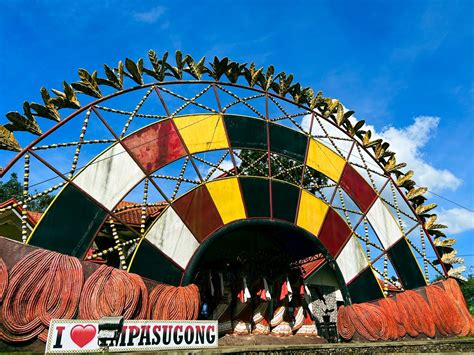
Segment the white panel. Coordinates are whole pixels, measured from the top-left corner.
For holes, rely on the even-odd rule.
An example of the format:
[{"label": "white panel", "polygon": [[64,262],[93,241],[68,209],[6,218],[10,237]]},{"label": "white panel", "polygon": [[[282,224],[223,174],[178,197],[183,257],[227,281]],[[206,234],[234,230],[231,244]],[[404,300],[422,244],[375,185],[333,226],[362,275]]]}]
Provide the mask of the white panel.
[{"label": "white panel", "polygon": [[99,156],[89,165],[82,171],[78,175],[73,181],[77,185],[110,210],[112,210],[119,201],[140,181],[145,177],[144,173],[119,143],[117,144]]},{"label": "white panel", "polygon": [[366,256],[359,243],[355,236],[352,236],[347,243],[339,255],[336,259],[336,261],[340,269],[346,283],[346,284],[354,278],[354,277],[368,266],[368,262]]},{"label": "white panel", "polygon": [[191,258],[195,250],[199,247],[199,243],[180,218],[172,208],[168,207],[166,210],[153,225],[145,237],[159,249],[173,260],[184,269]]},{"label": "white panel", "polygon": [[372,227],[380,240],[383,247],[387,249],[402,237],[402,233],[396,221],[390,212],[385,204],[378,198],[371,208],[367,214],[367,218]]}]

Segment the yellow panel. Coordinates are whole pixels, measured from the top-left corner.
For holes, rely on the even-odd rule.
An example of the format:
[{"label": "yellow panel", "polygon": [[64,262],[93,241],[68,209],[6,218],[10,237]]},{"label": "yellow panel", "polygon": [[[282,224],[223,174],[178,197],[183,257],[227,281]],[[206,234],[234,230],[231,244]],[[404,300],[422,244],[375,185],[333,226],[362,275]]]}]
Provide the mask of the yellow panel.
[{"label": "yellow panel", "polygon": [[309,147],[307,160],[306,164],[312,168],[322,173],[327,176],[332,180],[337,182],[339,179],[346,163],[344,159],[323,144],[311,138]]},{"label": "yellow panel", "polygon": [[242,219],[246,217],[244,206],[237,178],[229,178],[211,182],[206,185],[224,223],[226,224],[239,219]]},{"label": "yellow panel", "polygon": [[319,232],[321,226],[323,222],[327,211],[329,207],[321,200],[317,198],[313,195],[305,191],[302,191],[298,213],[297,221],[297,225],[309,231],[317,236]]},{"label": "yellow panel", "polygon": [[185,143],[190,153],[202,152],[205,151],[219,149],[228,148],[228,143],[224,127],[222,116],[217,114],[206,114],[204,115],[190,115],[178,117],[175,117],[174,120]]}]

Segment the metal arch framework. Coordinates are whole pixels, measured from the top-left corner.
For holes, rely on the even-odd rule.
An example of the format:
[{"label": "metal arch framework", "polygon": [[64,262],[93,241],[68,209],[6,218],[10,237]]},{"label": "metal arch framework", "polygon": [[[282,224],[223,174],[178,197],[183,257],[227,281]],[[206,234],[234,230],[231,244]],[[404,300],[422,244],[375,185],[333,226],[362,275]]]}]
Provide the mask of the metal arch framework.
[{"label": "metal arch framework", "polygon": [[[354,299],[362,301],[383,296],[383,290],[378,283],[374,263],[382,258],[387,265],[390,260],[394,265],[394,270],[406,289],[421,286],[427,282],[423,275],[413,254],[412,248],[416,248],[406,238],[402,223],[398,223],[381,197],[384,188],[388,185],[404,198],[403,194],[387,172],[384,176],[385,182],[377,192],[357,171],[357,165],[349,163],[353,148],[363,152],[384,171],[383,167],[359,142],[319,114],[280,96],[241,85],[206,81],[181,81],[166,83],[153,83],[120,91],[95,101],[78,110],[26,147],[7,167],[2,173],[6,173],[11,166],[24,155],[35,157],[64,179],[67,184],[48,209],[30,238],[32,244],[49,247],[48,243],[42,244],[44,240],[55,239],[48,233],[52,232],[48,219],[55,220],[54,210],[63,210],[68,206],[67,199],[82,199],[83,206],[97,206],[86,216],[88,235],[82,234],[81,242],[66,250],[59,250],[73,255],[82,256],[106,218],[112,217],[121,222],[120,218],[114,211],[118,203],[122,199],[142,181],[148,180],[170,205],[146,232],[140,234],[130,227],[140,241],[134,255],[137,260],[145,260],[146,255],[139,256],[145,248],[141,244],[148,244],[150,233],[166,217],[188,229],[193,239],[196,235],[176,206],[190,198],[200,193],[210,195],[209,186],[223,184],[227,181],[236,181],[245,214],[240,219],[259,217],[279,220],[275,215],[273,187],[279,184],[286,187],[282,190],[296,190],[295,214],[291,223],[304,228],[321,240],[326,240],[328,245],[333,243],[331,225],[339,223],[335,231],[350,230],[338,242],[337,247],[328,248],[336,259],[349,257],[364,251],[359,244],[360,236],[355,229],[366,220],[374,229],[383,252],[375,260],[365,255],[363,268],[356,270],[346,265],[345,282],[355,290],[358,281],[372,285],[370,293],[355,295]],[[110,148],[71,178],[60,172],[37,153],[35,147],[45,138],[81,113],[90,110],[110,131],[116,141]],[[252,205],[245,197],[244,189],[255,190],[255,182],[262,179],[241,176],[216,180],[212,182],[204,181],[196,164],[196,153],[227,148],[234,168],[237,168],[235,150],[249,148],[267,151],[268,175],[265,179],[268,187],[268,216],[251,216],[248,211]],[[101,115],[97,106],[108,99],[133,91],[147,88],[156,92],[169,118],[161,120],[126,137],[120,136],[112,129],[105,118]],[[334,181],[336,185],[319,225],[312,222],[305,226],[298,224],[299,215],[303,212],[302,201],[309,198],[313,204],[325,204],[321,200],[305,192],[303,186],[293,186],[272,176],[271,163],[272,155],[280,155],[303,162],[303,171],[309,167],[322,173]],[[193,131],[193,126],[187,126],[196,116],[180,116],[169,110],[163,97],[169,84],[207,84],[214,91],[218,109],[202,120],[212,121],[219,129],[221,141],[216,142],[214,134],[204,142],[199,142],[199,134],[207,132],[205,125],[198,131],[187,134],[187,130]],[[175,199],[170,199],[153,177],[152,173],[181,158],[185,158],[191,162],[200,183],[196,188]],[[248,117],[223,114],[218,91],[231,87],[253,91],[265,99],[265,114]],[[91,186],[88,181],[102,161],[115,162],[123,169],[122,157],[127,157],[127,164],[135,169],[127,172],[135,177],[132,183],[120,187],[119,195],[105,197],[94,187],[105,188],[99,184]],[[170,136],[179,151],[167,156],[162,165],[148,166],[142,155],[134,153],[134,148],[151,143],[136,137],[151,132],[158,135],[163,128],[166,133],[166,147],[170,147]],[[311,116],[310,130],[306,131],[298,123],[291,129],[272,120],[268,107],[277,100],[292,104]],[[321,125],[328,141],[334,145],[333,150],[311,135],[314,123],[320,120],[336,128],[353,142],[348,156],[341,156],[337,146]],[[344,215],[338,213],[331,205],[340,189],[344,191],[361,213],[360,220],[353,226],[348,226],[347,209],[342,208]],[[256,129],[265,132],[262,136],[264,140],[249,139],[243,144],[232,130]],[[285,149],[280,142],[272,142],[272,137],[278,137],[280,132],[302,143],[296,149]],[[432,245],[431,240],[422,223],[406,200],[397,203],[405,203]],[[164,256],[163,261],[177,264],[175,255],[158,250]],[[217,206],[219,202],[211,196],[211,201],[222,221],[223,217]],[[252,99],[245,100],[238,98],[238,104],[245,102],[247,107]],[[402,270],[408,259],[412,270]],[[195,98],[185,101],[186,105],[197,102]],[[388,282],[388,272],[384,271],[381,276]],[[318,215],[318,210],[310,210],[310,214],[314,216]],[[325,234],[321,234],[319,228],[330,230]],[[389,228],[384,228],[384,221],[389,221]],[[95,221],[96,225],[91,228],[90,221]],[[291,115],[282,110],[291,121]],[[133,262],[128,265],[133,272]],[[396,207],[397,215],[402,211]],[[130,121],[135,118],[131,114]],[[207,144],[207,149],[201,148]],[[186,268],[186,263],[181,268]]]}]

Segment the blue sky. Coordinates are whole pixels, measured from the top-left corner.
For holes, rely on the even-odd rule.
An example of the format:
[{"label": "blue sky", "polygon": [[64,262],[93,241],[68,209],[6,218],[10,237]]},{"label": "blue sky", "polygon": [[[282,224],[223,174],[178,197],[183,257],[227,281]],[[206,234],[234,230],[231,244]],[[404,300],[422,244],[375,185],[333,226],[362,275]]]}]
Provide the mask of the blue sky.
[{"label": "blue sky", "polygon": [[119,59],[146,57],[148,49],[153,48],[159,53],[180,49],[196,57],[228,56],[239,62],[255,62],[263,67],[273,63],[276,68],[295,75],[296,80],[341,101],[397,147],[400,155],[416,171],[415,180],[440,195],[470,209],[469,211],[435,196],[429,200],[438,203],[441,222],[451,224],[460,254],[466,256],[467,267],[474,265],[473,233],[474,229],[474,157],[473,117],[474,1],[258,1],[177,1],[171,2],[149,1],[5,1],[0,1],[0,112],[19,110],[24,99],[38,101],[40,86],[60,88],[62,80],[75,81],[77,68],[101,69],[104,62],[114,66]]}]

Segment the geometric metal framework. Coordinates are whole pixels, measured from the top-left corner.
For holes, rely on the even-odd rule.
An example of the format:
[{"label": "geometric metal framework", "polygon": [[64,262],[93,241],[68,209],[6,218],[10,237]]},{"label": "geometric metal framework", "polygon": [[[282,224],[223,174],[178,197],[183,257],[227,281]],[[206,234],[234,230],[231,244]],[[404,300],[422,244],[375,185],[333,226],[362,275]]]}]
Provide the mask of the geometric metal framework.
[{"label": "geometric metal framework", "polygon": [[[242,221],[254,219],[276,221],[299,228],[317,239],[335,262],[333,266],[340,274],[353,302],[361,302],[386,296],[390,286],[403,290],[425,286],[434,275],[445,275],[445,271],[423,222],[391,176],[367,148],[352,135],[319,112],[267,91],[234,83],[180,80],[172,82],[154,82],[111,93],[74,111],[18,154],[2,173],[23,166],[25,197],[34,185],[45,189],[33,195],[56,194],[54,199],[25,243],[88,259],[112,253],[119,255],[121,268],[167,283],[178,284],[206,240],[221,229]],[[119,218],[124,201],[133,201],[141,210],[142,224],[140,230],[130,227]],[[90,255],[86,253],[103,229],[108,229],[114,240],[115,246]],[[158,217],[149,225],[144,225],[149,206],[164,206]],[[56,175],[50,180],[34,172],[44,171],[44,166]],[[292,164],[275,173],[271,167],[284,161]],[[128,229],[127,238],[116,232],[116,222]],[[259,174],[250,173],[241,167],[259,165]],[[252,161],[246,161],[245,150],[254,152]],[[321,184],[315,174],[326,176],[326,182]],[[29,206],[27,197],[23,203],[24,211]]]}]

